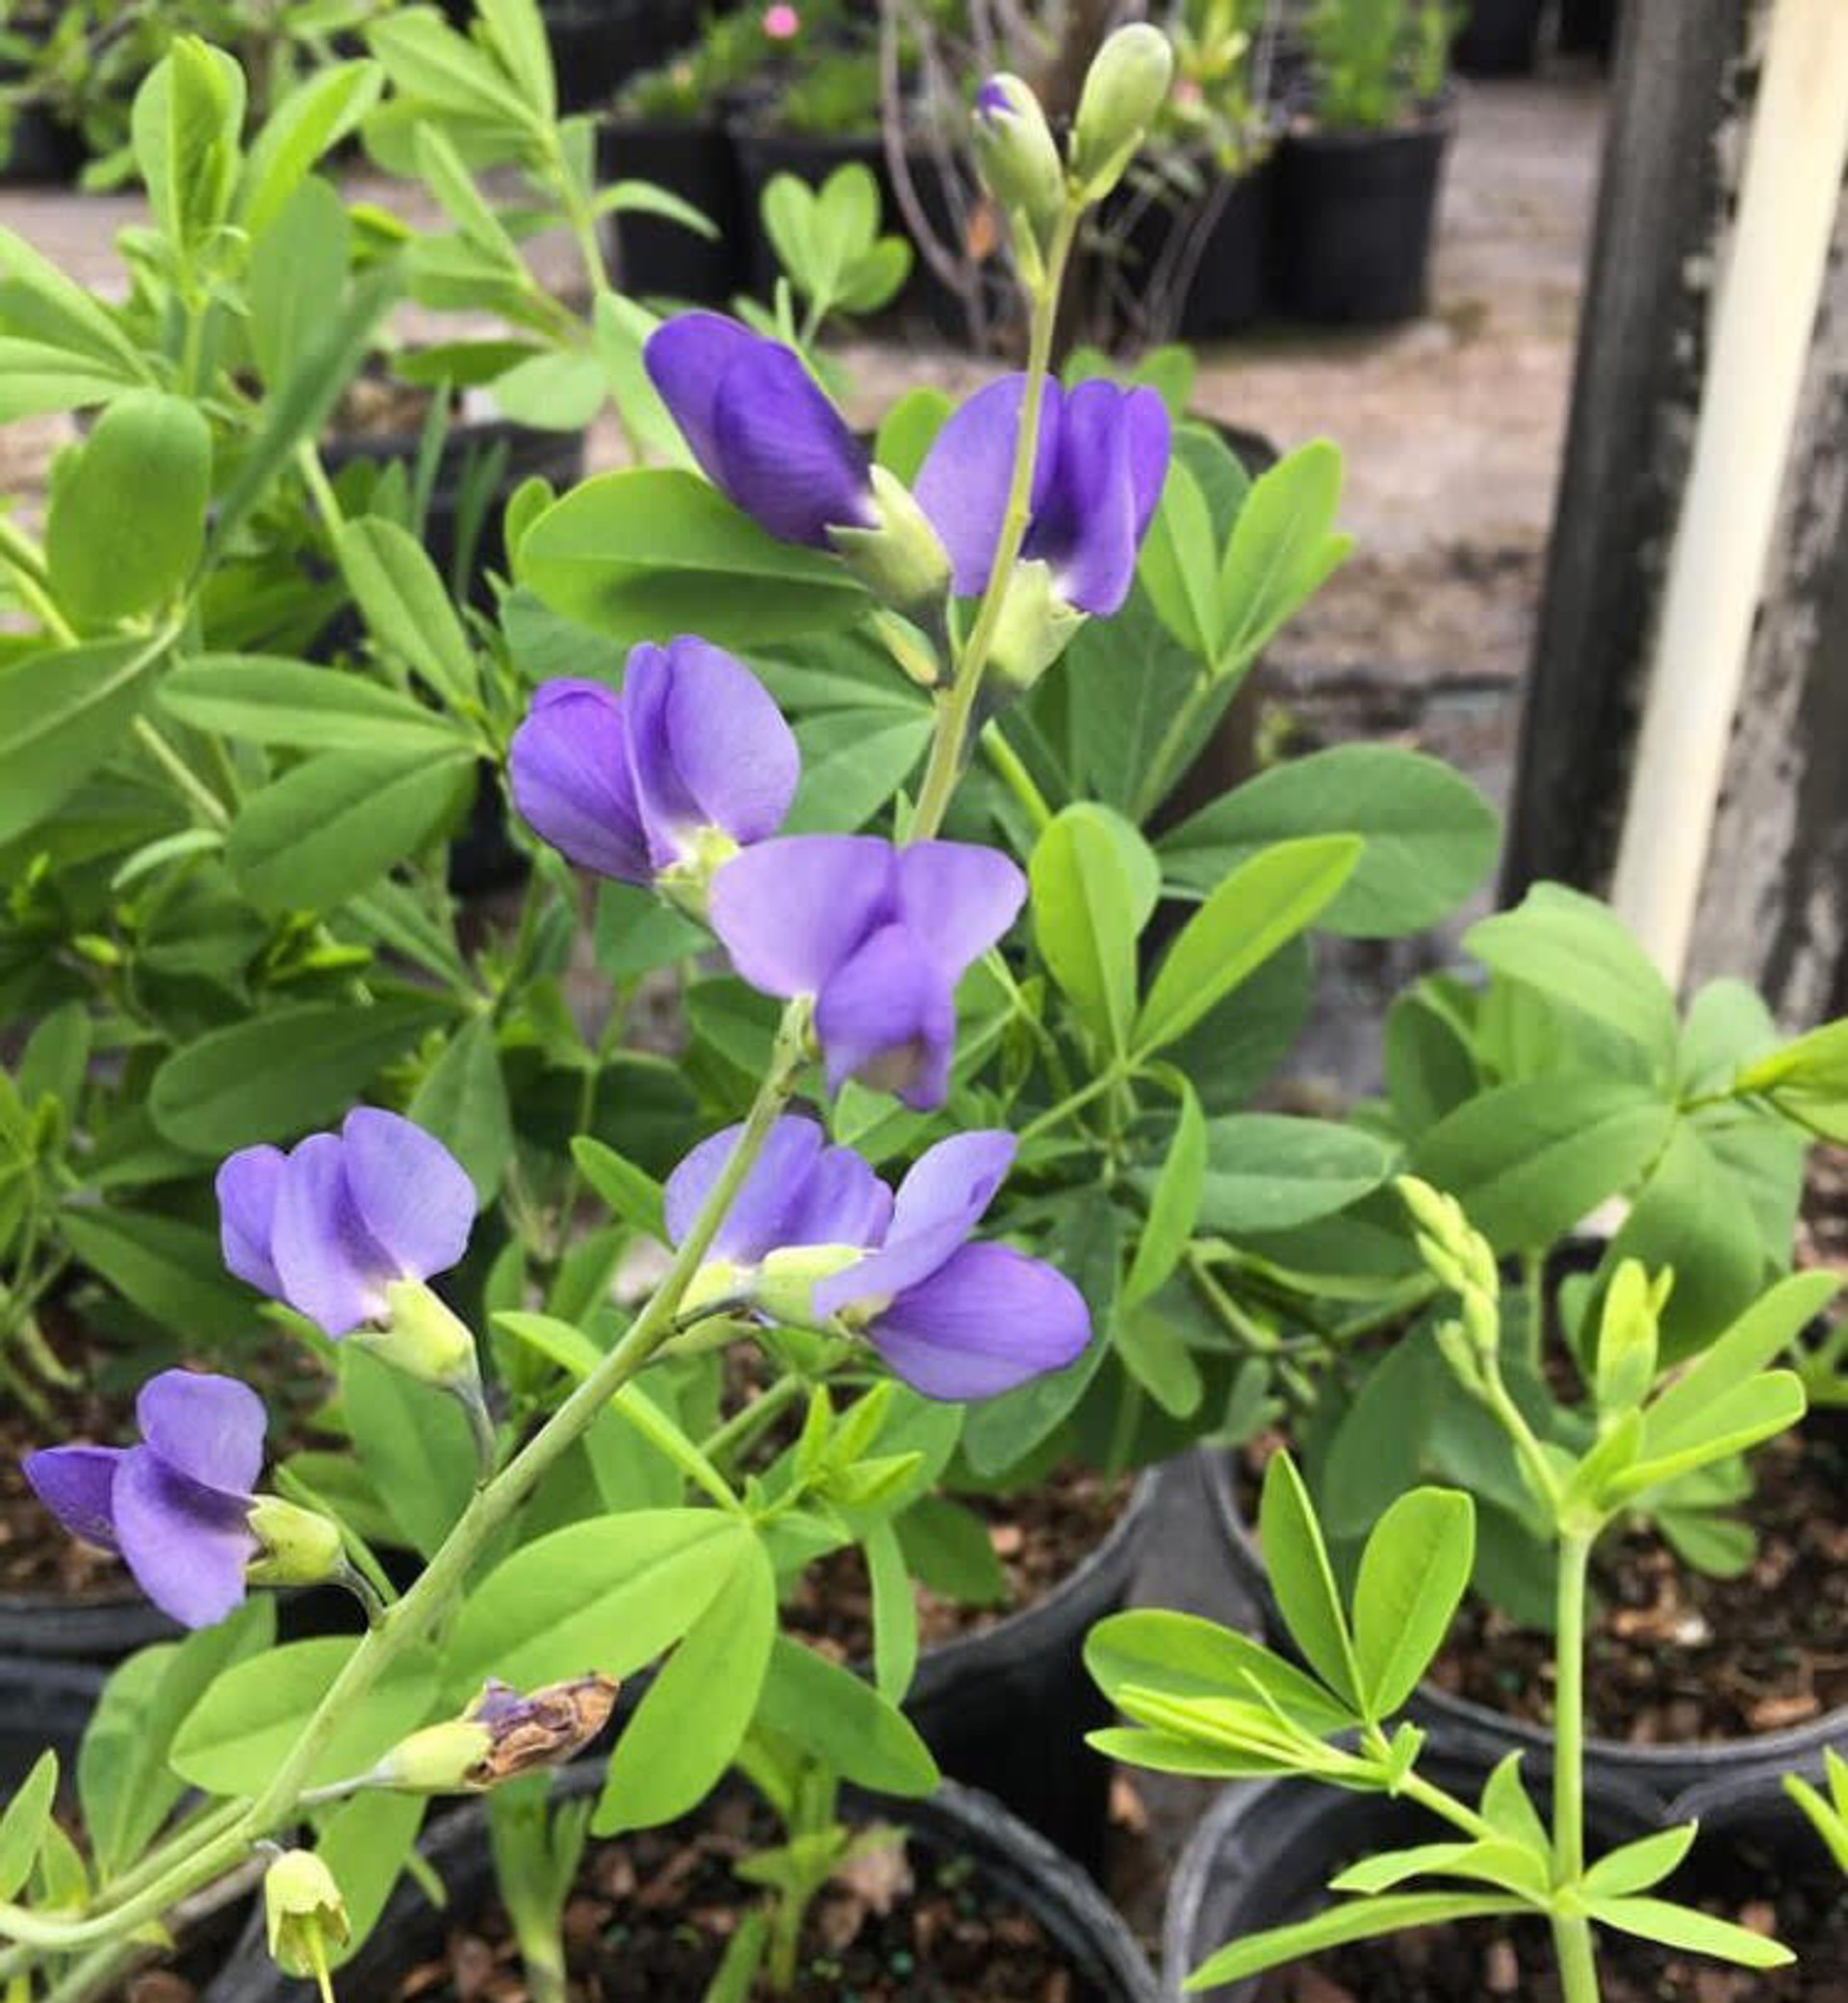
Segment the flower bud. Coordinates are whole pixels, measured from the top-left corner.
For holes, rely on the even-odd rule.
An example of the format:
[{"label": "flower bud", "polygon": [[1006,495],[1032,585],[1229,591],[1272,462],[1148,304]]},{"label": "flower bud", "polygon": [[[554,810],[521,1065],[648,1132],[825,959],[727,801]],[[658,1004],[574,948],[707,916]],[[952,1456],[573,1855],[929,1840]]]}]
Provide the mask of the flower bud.
[{"label": "flower bud", "polygon": [[324,1999],[333,1997],[328,1969],[328,1948],[345,1945],[351,1932],[342,1893],[330,1870],[316,1853],[296,1848],[278,1856],[266,1874],[264,1887],[268,1949],[281,1971],[295,1978],[315,1978]]},{"label": "flower bud", "polygon": [[1058,595],[1049,564],[1035,559],[1018,565],[1007,583],[991,647],[990,661],[997,688],[1005,691],[1008,701],[1023,696],[1063,654],[1085,622],[1086,614]]},{"label": "flower bud", "polygon": [[908,488],[886,468],[875,464],[870,470],[873,527],[833,527],[828,533],[833,546],[875,597],[906,617],[936,618],[948,595],[951,578],[951,561],[936,529]]},{"label": "flower bud", "polygon": [[523,1694],[492,1679],[462,1716],[424,1729],[401,1741],[379,1761],[370,1777],[373,1785],[402,1792],[429,1794],[482,1791],[529,1770],[567,1762],[601,1731],[611,1713],[620,1686],[615,1680],[594,1673]]},{"label": "flower bud", "polygon": [[343,1576],[346,1560],[338,1526],[323,1515],[274,1496],[256,1496],[246,1514],[247,1525],[264,1549],[246,1567],[246,1578],[253,1583],[265,1585],[305,1585],[321,1583]]},{"label": "flower bud", "polygon": [[1162,31],[1145,22],[1122,26],[1104,41],[1086,75],[1070,143],[1070,168],[1087,200],[1095,202],[1113,190],[1141,145],[1168,90],[1173,69],[1172,48]]},{"label": "flower bud", "polygon": [[1040,103],[1031,89],[1019,77],[1002,73],[988,80],[977,93],[971,117],[974,146],[985,186],[1010,218],[1017,235],[1041,254],[1065,205],[1065,168]]},{"label": "flower bud", "polygon": [[475,1337],[465,1323],[421,1280],[395,1280],[383,1288],[388,1316],[382,1327],[353,1337],[394,1368],[433,1386],[458,1393],[475,1386],[478,1396],[479,1374]]},{"label": "flower bud", "polygon": [[1640,1405],[1655,1382],[1658,1354],[1658,1301],[1640,1261],[1626,1259],[1620,1263],[1605,1291],[1596,1358],[1596,1397],[1599,1407],[1608,1415]]}]

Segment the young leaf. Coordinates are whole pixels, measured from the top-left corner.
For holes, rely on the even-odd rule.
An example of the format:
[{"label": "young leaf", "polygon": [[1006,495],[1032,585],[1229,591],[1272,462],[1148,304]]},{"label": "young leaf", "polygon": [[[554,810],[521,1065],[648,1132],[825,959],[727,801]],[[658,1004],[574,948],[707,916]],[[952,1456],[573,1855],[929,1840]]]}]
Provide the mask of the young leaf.
[{"label": "young leaf", "polygon": [[1395,1894],[1343,1902],[1307,1920],[1248,1935],[1217,1953],[1190,1974],[1182,1986],[1186,1991],[1213,1989],[1341,1944],[1416,1927],[1449,1925],[1463,1919],[1500,1915],[1526,1911],[1527,1901],[1466,1893],[1428,1892]]},{"label": "young leaf", "polygon": [[1666,1450],[1645,1430],[1640,1458],[1605,1485],[1604,1494],[1614,1503],[1739,1451],[1786,1429],[1804,1416],[1807,1400],[1803,1380],[1792,1372],[1768,1371],[1731,1390],[1721,1409],[1708,1409],[1677,1432],[1675,1447]]},{"label": "young leaf", "polygon": [[1494,1768],[1484,1785],[1479,1804],[1481,1816],[1504,1836],[1544,1857],[1550,1854],[1551,1841],[1549,1833],[1521,1778],[1522,1753],[1514,1752],[1505,1756]]},{"label": "young leaf", "polygon": [[1296,1771],[1291,1761],[1214,1744],[1170,1733],[1137,1727],[1109,1727],[1086,1734],[1086,1743],[1104,1758],[1164,1773],[1209,1779],[1259,1779]]},{"label": "young leaf", "polygon": [[1172,1273],[1193,1233],[1200,1212],[1207,1159],[1207,1128],[1196,1094],[1182,1073],[1171,1074],[1179,1098],[1179,1117],[1150,1196],[1148,1214],[1133,1256],[1121,1297],[1122,1307],[1131,1309],[1151,1297]]},{"label": "young leaf", "polygon": [[1770,1968],[1788,1964],[1796,1959],[1788,1949],[1764,1936],[1679,1904],[1654,1898],[1619,1896],[1587,1899],[1588,1913],[1598,1922],[1636,1937],[1753,1968]]},{"label": "young leaf", "polygon": [[1135,894],[1116,841],[1084,809],[1068,809],[1053,819],[1036,843],[1028,865],[1035,940],[1041,958],[1079,1016],[1104,1050],[1124,1053],[1137,1002]]},{"label": "young leaf", "polygon": [[1670,1876],[1685,1858],[1697,1835],[1698,1825],[1690,1821],[1628,1843],[1600,1857],[1583,1875],[1583,1890],[1588,1897],[1612,1897],[1644,1891]]},{"label": "young leaf", "polygon": [[468,1172],[483,1207],[493,1200],[513,1153],[514,1138],[510,1107],[494,1021],[486,1014],[472,1017],[450,1040],[421,1082],[406,1111],[409,1117],[445,1143]]},{"label": "young leaf", "polygon": [[580,1136],[572,1142],[573,1158],[586,1181],[615,1216],[665,1245],[664,1195],[660,1182],[594,1137]]},{"label": "young leaf", "polygon": [[910,1797],[930,1793],[939,1779],[935,1759],[908,1717],[861,1677],[786,1636],[779,1635],[774,1643],[769,1670],[758,1704],[757,1723],[788,1738],[847,1780],[871,1790]]},{"label": "young leaf", "polygon": [[1269,1703],[1311,1733],[1324,1736],[1351,1728],[1358,1714],[1333,1699],[1320,1683],[1248,1636],[1198,1616],[1161,1609],[1136,1609],[1109,1616],[1092,1628],[1084,1646],[1085,1666],[1105,1695],[1115,1701],[1123,1689],[1134,1686],[1182,1699],[1205,1695]]},{"label": "young leaf", "polygon": [[1369,1856],[1329,1880],[1330,1890],[1373,1895],[1390,1890],[1417,1876],[1458,1877],[1489,1883],[1523,1897],[1543,1900],[1548,1892],[1548,1861],[1526,1846],[1512,1841],[1440,1841]]},{"label": "young leaf", "polygon": [[1314,1508],[1301,1478],[1287,1451],[1273,1454],[1265,1472],[1260,1509],[1260,1537],[1264,1556],[1284,1623],[1304,1656],[1330,1690],[1357,1712],[1365,1712],[1362,1676]]},{"label": "young leaf", "polygon": [[0,841],[10,840],[50,814],[123,743],[142,704],[145,679],[166,649],[165,634],[38,650],[0,662]]},{"label": "young leaf", "polygon": [[449,706],[466,706],[477,693],[478,672],[474,654],[449,594],[431,559],[406,529],[381,516],[368,516],[344,523],[336,535],[336,551],[342,570],[376,644],[402,659]]},{"label": "young leaf", "polygon": [[1171,458],[1160,503],[1142,548],[1137,574],[1157,613],[1175,639],[1209,665],[1218,664],[1221,628],[1218,550],[1206,500],[1184,460]]},{"label": "young leaf", "polygon": [[890,1518],[883,1517],[868,1525],[861,1535],[871,1588],[873,1619],[875,1678],[880,1696],[894,1704],[902,1702],[915,1671],[919,1643],[917,1606],[910,1574]]},{"label": "young leaf", "polygon": [[1177,937],[1161,967],[1135,1027],[1134,1043],[1143,1056],[1179,1038],[1285,943],[1311,923],[1337,893],[1355,868],[1364,845],[1357,837],[1339,835],[1280,842],[1236,869],[1219,884]]},{"label": "young leaf", "polygon": [[371,1355],[353,1342],[341,1346],[342,1407],[359,1461],[374,1489],[386,1502],[404,1540],[426,1557],[434,1554],[467,1505],[476,1482],[476,1457],[468,1422],[457,1400],[433,1394],[429,1388]]},{"label": "young leaf", "polygon": [[56,1752],[48,1748],[41,1753],[0,1814],[0,1899],[11,1899],[27,1882],[50,1821],[51,1810],[57,1789],[59,1763]]},{"label": "young leaf", "polygon": [[1345,469],[1339,449],[1321,439],[1293,451],[1253,481],[1239,513],[1223,555],[1219,593],[1223,672],[1249,662],[1346,559],[1352,547],[1352,537],[1335,530]]},{"label": "young leaf", "polygon": [[1380,1521],[1364,1549],[1354,1597],[1353,1639],[1366,1715],[1376,1720],[1390,1716],[1403,1704],[1440,1647],[1469,1580],[1475,1554],[1474,1510],[1470,1497],[1461,1492],[1424,1487],[1399,1499]]},{"label": "young leaf", "polygon": [[1822,1312],[1839,1289],[1839,1276],[1823,1271],[1787,1275],[1759,1297],[1646,1409],[1646,1452],[1653,1458],[1671,1452],[1708,1433],[1707,1415],[1791,1347],[1807,1325]]}]

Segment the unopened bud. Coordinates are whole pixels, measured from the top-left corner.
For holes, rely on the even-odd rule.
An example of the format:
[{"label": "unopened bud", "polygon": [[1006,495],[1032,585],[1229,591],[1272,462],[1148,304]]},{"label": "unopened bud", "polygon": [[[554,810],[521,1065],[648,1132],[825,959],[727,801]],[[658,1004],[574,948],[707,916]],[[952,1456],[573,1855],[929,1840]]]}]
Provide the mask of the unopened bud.
[{"label": "unopened bud", "polygon": [[1087,74],[1071,134],[1070,168],[1086,199],[1093,202],[1112,192],[1142,142],[1167,95],[1173,73],[1173,53],[1168,39],[1160,30],[1145,22],[1122,26],[1104,41]]},{"label": "unopened bud", "polygon": [[343,1895],[330,1870],[316,1853],[295,1848],[278,1857],[266,1873],[264,1889],[268,1946],[272,1959],[283,1972],[297,1979],[314,1978],[324,1999],[332,1997],[328,1967],[329,1948],[343,1946],[351,1936]]},{"label": "unopened bud", "polygon": [[974,101],[972,122],[974,147],[986,187],[1037,255],[1041,255],[1064,210],[1066,196],[1064,165],[1040,101],[1023,80],[1011,74],[999,74],[984,82]]},{"label": "unopened bud", "polygon": [[888,468],[875,464],[871,470],[872,503],[877,525],[869,528],[834,527],[829,531],[834,547],[879,602],[906,616],[928,620],[937,616],[948,595],[951,581],[951,562],[936,528],[909,489]]},{"label": "unopened bud", "polygon": [[412,1793],[479,1792],[532,1769],[565,1763],[594,1738],[607,1721],[620,1687],[615,1680],[595,1673],[524,1693],[492,1679],[462,1716],[426,1728],[402,1740],[379,1761],[370,1777],[374,1786]]},{"label": "unopened bud", "polygon": [[1659,1348],[1657,1294],[1640,1262],[1628,1258],[1620,1263],[1605,1291],[1597,1348],[1595,1388],[1598,1405],[1608,1414],[1640,1405],[1655,1382]]},{"label": "unopened bud", "polygon": [[259,1585],[305,1585],[321,1583],[345,1575],[346,1561],[339,1528],[326,1516],[276,1497],[257,1496],[246,1512],[246,1524],[264,1549],[245,1568],[248,1580]]}]

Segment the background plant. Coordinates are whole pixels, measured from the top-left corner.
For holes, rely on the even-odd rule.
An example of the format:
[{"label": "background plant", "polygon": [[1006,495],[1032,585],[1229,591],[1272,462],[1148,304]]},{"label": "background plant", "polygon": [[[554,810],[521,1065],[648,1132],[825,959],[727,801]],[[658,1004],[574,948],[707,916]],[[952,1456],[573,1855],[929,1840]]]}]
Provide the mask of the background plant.
[{"label": "background plant", "polygon": [[1333,131],[1385,130],[1399,125],[1438,97],[1447,77],[1450,45],[1462,16],[1444,0],[1315,0],[1304,24],[1311,64],[1314,115],[1319,125]]}]

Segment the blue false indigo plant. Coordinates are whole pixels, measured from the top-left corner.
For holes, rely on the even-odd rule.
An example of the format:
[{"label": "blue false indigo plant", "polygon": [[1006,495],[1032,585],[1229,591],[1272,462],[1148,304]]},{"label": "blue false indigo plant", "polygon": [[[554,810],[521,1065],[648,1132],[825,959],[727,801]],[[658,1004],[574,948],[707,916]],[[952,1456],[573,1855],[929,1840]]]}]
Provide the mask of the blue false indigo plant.
[{"label": "blue false indigo plant", "polygon": [[1551,1815],[1534,1805],[1511,1753],[1470,1803],[1419,1773],[1424,1733],[1399,1716],[1442,1643],[1473,1573],[1476,1509],[1468,1493],[1417,1486],[1391,1503],[1366,1539],[1345,1599],[1308,1490],[1288,1452],[1274,1454],[1266,1471],[1259,1529],[1270,1579],[1299,1664],[1208,1621],[1162,1611],[1117,1614],[1092,1630],[1086,1655],[1094,1679],[1131,1724],[1093,1735],[1101,1751],[1159,1770],[1221,1778],[1296,1775],[1414,1803],[1454,1835],[1348,1864],[1330,1884],[1338,1898],[1321,1913],[1232,1941],[1190,1975],[1189,1989],[1209,1989],[1329,1947],[1415,1926],[1527,1913],[1548,1921],[1567,2003],[1597,2003],[1597,1930],[1630,1934],[1758,1969],[1792,1959],[1781,1943],[1658,1895],[1696,1839],[1692,1823],[1645,1836],[1596,1859],[1586,1857],[1584,1815],[1584,1649],[1590,1553],[1600,1536],[1636,1504],[1781,1431],[1803,1413],[1802,1380],[1778,1361],[1837,1287],[1833,1275],[1798,1275],[1780,1281],[1685,1370],[1663,1367],[1660,1323],[1673,1277],[1626,1261],[1606,1293],[1587,1361],[1595,1425],[1575,1450],[1537,1435],[1505,1378],[1501,1276],[1495,1252],[1453,1199],[1408,1176],[1399,1183],[1421,1254],[1454,1313],[1436,1332],[1443,1362],[1502,1435],[1553,1551],[1555,1658]]}]

